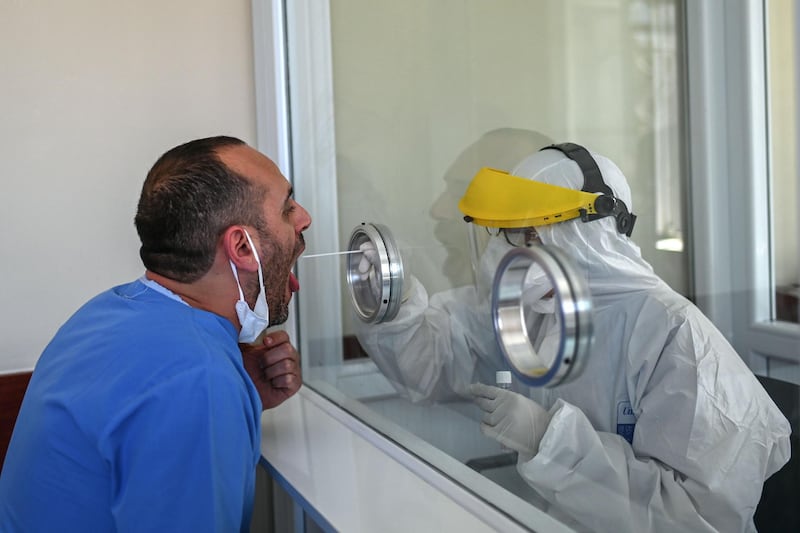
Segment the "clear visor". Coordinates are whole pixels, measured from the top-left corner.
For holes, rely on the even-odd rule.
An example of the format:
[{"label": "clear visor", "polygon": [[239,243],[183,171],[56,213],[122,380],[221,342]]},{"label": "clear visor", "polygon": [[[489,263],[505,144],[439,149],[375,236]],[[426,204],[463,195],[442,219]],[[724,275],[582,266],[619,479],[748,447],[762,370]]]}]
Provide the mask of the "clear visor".
[{"label": "clear visor", "polygon": [[469,233],[470,257],[475,283],[481,300],[487,299],[490,293],[495,272],[503,256],[509,251],[515,248],[531,246],[542,243],[537,232],[534,227],[517,228],[495,228],[482,226],[474,223],[468,223]]}]

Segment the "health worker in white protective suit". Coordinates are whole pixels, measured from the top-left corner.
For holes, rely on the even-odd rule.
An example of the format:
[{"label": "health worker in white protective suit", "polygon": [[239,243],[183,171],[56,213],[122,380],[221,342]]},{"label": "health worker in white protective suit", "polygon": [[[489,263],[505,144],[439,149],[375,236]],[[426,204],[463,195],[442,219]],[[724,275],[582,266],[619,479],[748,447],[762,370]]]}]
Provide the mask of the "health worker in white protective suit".
[{"label": "health worker in white protective suit", "polygon": [[[686,531],[754,532],[753,517],[765,480],[789,460],[789,423],[718,329],[690,302],[674,291],[655,274],[629,236],[634,220],[630,189],[620,169],[610,160],[571,143],[550,146],[527,157],[509,174],[498,172],[477,174],[459,205],[470,222],[497,228],[480,262],[484,277],[511,246],[538,241],[564,250],[584,277],[591,292],[594,341],[581,377],[556,387],[530,389],[529,396],[491,386],[496,370],[504,367],[480,285],[460,288],[429,296],[416,279],[393,322],[362,326],[357,338],[397,389],[414,401],[437,400],[454,394],[472,397],[483,411],[481,430],[519,453],[518,472],[559,517],[568,516],[574,528],[605,532]],[[557,185],[568,199],[572,191],[604,192],[599,182],[610,187],[596,214],[580,217],[574,204],[572,219],[552,224],[553,209],[540,201],[551,194],[538,194],[538,184]],[[522,195],[526,199],[524,213],[515,207]]]}]

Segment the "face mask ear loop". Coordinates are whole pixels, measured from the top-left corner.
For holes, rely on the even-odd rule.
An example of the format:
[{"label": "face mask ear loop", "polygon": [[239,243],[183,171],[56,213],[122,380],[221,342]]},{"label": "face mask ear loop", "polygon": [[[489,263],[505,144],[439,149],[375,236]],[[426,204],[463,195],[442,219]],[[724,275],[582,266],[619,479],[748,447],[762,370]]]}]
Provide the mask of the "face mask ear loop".
[{"label": "face mask ear loop", "polygon": [[[264,284],[260,258],[250,237],[248,232],[244,229],[247,240],[253,252],[258,266],[258,273],[260,288],[265,294],[266,299],[266,290]],[[241,287],[240,292],[241,294]]]},{"label": "face mask ear loop", "polygon": [[239,299],[240,301],[244,301],[244,297],[243,293],[238,277],[238,272],[236,267],[232,260],[229,259],[229,262],[232,269],[239,293]]},{"label": "face mask ear loop", "polygon": [[[264,291],[263,276],[260,259],[258,253],[256,253],[254,245],[248,232],[244,230],[247,239],[252,251],[253,251],[258,267],[258,274],[260,286]],[[229,259],[229,263],[232,269],[239,293],[239,300],[245,301],[243,291],[239,280],[237,267],[235,265],[232,260]]]}]

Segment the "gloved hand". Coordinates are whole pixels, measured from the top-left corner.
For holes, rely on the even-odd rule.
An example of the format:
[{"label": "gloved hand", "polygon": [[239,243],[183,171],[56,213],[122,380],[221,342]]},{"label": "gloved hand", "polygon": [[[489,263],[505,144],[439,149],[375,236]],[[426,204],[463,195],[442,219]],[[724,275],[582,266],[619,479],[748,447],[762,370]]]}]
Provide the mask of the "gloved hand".
[{"label": "gloved hand", "polygon": [[478,383],[470,384],[468,391],[473,395],[473,400],[483,412],[481,427],[482,433],[497,440],[506,447],[519,452],[522,460],[529,460],[538,453],[539,445],[549,423],[550,417],[549,413],[531,399],[512,391]]},{"label": "gloved hand", "polygon": [[377,251],[372,242],[367,241],[358,246],[362,256],[357,268],[362,281],[368,281],[372,293],[376,300],[380,300],[382,291],[380,275],[379,276],[380,266],[380,259]]},{"label": "gloved hand", "polygon": [[[362,281],[368,281],[370,286],[371,291],[376,300],[380,299],[382,295],[381,279],[379,275],[380,267],[380,260],[378,252],[371,241],[367,241],[358,246],[362,256],[357,268],[359,274]],[[401,303],[407,301],[411,294],[416,283],[416,278],[406,270],[403,282],[403,286],[401,298]]]}]

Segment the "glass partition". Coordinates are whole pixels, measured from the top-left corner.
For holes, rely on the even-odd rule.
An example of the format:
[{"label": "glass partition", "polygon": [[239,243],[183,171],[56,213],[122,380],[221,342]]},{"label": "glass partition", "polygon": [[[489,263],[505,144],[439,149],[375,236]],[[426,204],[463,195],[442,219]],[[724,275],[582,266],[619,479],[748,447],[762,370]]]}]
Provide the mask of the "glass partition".
[{"label": "glass partition", "polygon": [[[345,2],[286,2],[292,130],[292,173],[297,197],[314,219],[297,272],[303,289],[298,293],[299,331],[305,383],[524,524],[528,513],[541,510],[570,527],[612,529],[614,521],[648,512],[643,494],[654,487],[635,486],[636,471],[630,473],[636,494],[616,491],[607,481],[624,474],[601,470],[575,481],[587,490],[577,499],[569,481],[555,483],[553,490],[534,489],[536,475],[561,476],[554,472],[521,474],[519,454],[480,431],[482,413],[469,392],[472,382],[496,385],[496,372],[508,369],[495,336],[491,296],[494,271],[476,251],[475,224],[467,222],[459,204],[475,174],[483,168],[525,172],[530,158],[550,143],[575,142],[615,162],[631,189],[628,208],[638,217],[632,237],[656,275],[687,297],[690,291],[685,224],[686,152],[684,144],[682,1],[675,0],[404,1],[349,0]],[[572,423],[609,426],[607,433],[592,433],[592,439],[613,441],[613,453],[630,454],[637,406],[576,381],[558,385],[566,388],[530,387],[515,375],[510,388],[550,409],[569,395],[597,397]],[[402,258],[401,281],[393,287],[391,249]],[[384,227],[391,233],[391,245],[366,247]],[[563,445],[593,445],[576,434]],[[526,314],[520,318],[525,330],[535,318]],[[354,294],[367,298],[363,306],[354,306]],[[590,372],[614,372],[590,363]],[[535,342],[561,342],[544,336]],[[534,302],[548,304],[541,294]],[[608,331],[593,331],[601,339]]]},{"label": "glass partition", "polygon": [[[432,2],[419,0],[398,3],[352,0],[325,5],[287,2],[293,168],[296,195],[315,217],[298,270],[301,350],[306,384],[334,399],[456,479],[466,474],[459,468],[479,472],[494,483],[471,487],[504,509],[513,509],[519,500],[545,508],[549,505],[517,474],[516,455],[479,431],[480,410],[467,398],[466,387],[475,380],[494,382],[495,371],[506,369],[493,335],[488,299],[475,296],[491,284],[491,272],[482,271],[470,248],[469,228],[457,206],[473,176],[483,167],[511,171],[526,157],[554,142],[576,142],[616,162],[632,188],[632,211],[638,215],[634,237],[656,272],[680,292],[688,293],[687,257],[684,248],[684,155],[682,146],[680,2],[659,0],[590,2],[574,0]],[[378,325],[365,323],[355,310],[348,287],[349,244],[354,231],[366,223],[389,227],[403,262],[404,289],[397,319]],[[428,328],[415,328],[413,319],[424,307]],[[531,391],[517,378],[511,387],[528,395]]]}]

